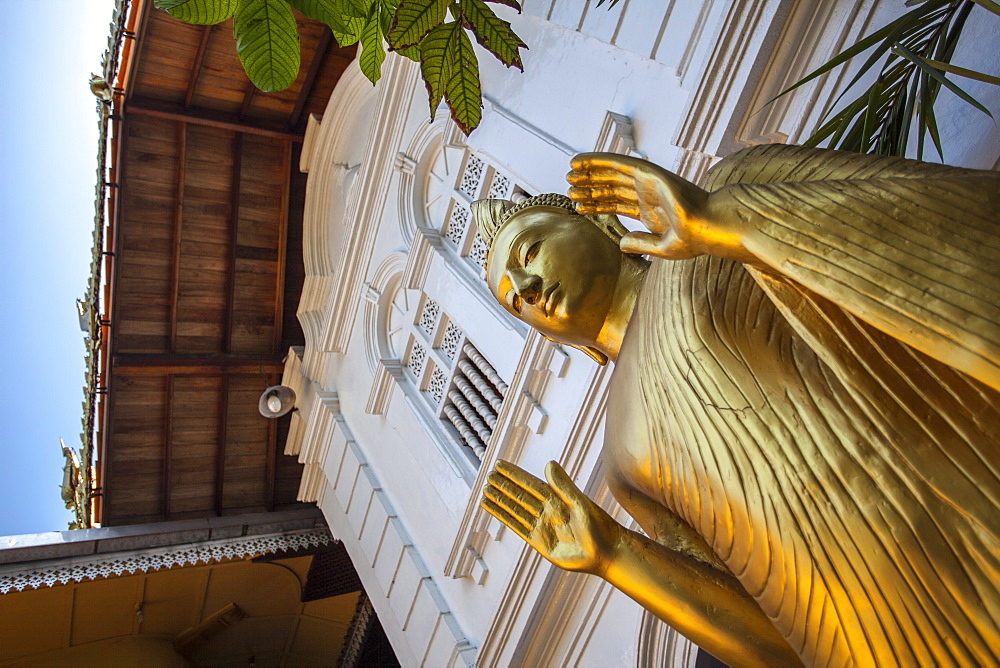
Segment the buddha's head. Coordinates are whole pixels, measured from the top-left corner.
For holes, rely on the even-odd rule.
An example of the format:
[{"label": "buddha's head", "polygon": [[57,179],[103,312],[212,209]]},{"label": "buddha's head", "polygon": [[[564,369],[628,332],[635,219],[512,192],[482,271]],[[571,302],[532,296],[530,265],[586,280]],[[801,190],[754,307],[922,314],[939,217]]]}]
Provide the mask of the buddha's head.
[{"label": "buddha's head", "polygon": [[473,203],[473,214],[481,235],[488,246],[486,277],[490,290],[504,308],[551,339],[579,348],[601,363],[608,361],[599,343],[615,301],[624,265],[637,260],[619,251],[619,242],[626,229],[612,216],[583,216],[576,213],[572,201],[564,196],[549,194],[530,198],[516,205],[506,200],[481,200]]}]

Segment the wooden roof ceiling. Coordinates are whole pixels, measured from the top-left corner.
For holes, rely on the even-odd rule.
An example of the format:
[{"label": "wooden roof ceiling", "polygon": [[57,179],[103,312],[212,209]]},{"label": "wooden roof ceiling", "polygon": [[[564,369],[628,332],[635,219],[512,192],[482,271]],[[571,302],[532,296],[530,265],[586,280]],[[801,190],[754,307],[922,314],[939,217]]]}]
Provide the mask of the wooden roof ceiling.
[{"label": "wooden roof ceiling", "polygon": [[284,92],[262,93],[249,84],[236,53],[231,20],[216,26],[193,26],[176,20],[146,2],[132,4],[141,14],[124,94],[116,98],[112,178],[117,185],[112,203],[110,317],[103,383],[106,389],[99,436],[100,521],[105,525],[271,510],[295,502],[302,466],[279,452],[288,419],[268,420],[259,415],[256,403],[265,386],[278,383],[287,347],[303,343],[295,312],[302,284],[301,225],[306,178],[296,168],[307,115],[322,112],[341,73],[353,62],[354,48],[339,49],[325,26],[298,15],[303,65],[296,83]]}]

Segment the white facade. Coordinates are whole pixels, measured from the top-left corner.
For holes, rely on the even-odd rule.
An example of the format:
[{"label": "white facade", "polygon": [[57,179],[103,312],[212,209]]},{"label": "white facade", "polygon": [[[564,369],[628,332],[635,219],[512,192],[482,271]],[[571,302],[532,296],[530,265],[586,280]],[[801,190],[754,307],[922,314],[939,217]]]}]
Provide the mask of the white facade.
[{"label": "white facade", "polygon": [[[696,649],[598,578],[558,571],[477,506],[485,476],[499,457],[539,474],[548,460],[557,459],[586,492],[628,524],[604,485],[599,459],[610,367],[598,367],[581,352],[553,344],[510,317],[494,302],[481,278],[482,246],[469,226],[468,202],[483,196],[564,191],[570,157],[579,151],[608,150],[644,156],[696,181],[716,158],[755,143],[801,140],[808,135],[846,79],[840,74],[757,110],[783,88],[904,9],[898,0],[624,0],[611,10],[572,0],[528,0],[521,16],[494,4],[531,48],[524,55],[525,73],[511,72],[480,51],[485,103],[483,124],[467,141],[440,110],[431,124],[417,65],[401,58],[388,58],[381,82],[373,89],[355,67],[343,75],[322,119],[310,120],[300,167],[309,174],[304,231],[304,253],[307,277],[299,309],[307,346],[289,356],[283,382],[297,390],[298,408],[285,450],[306,464],[299,498],[317,501],[337,538],[343,540],[403,665],[693,665]],[[1000,134],[989,117],[944,99],[942,133],[951,163],[990,169],[1000,153]],[[996,44],[997,20],[985,13],[970,20],[971,43]],[[969,49],[974,59],[954,62],[992,72],[1000,70],[997,49]],[[1000,94],[985,85],[967,87],[1000,115]]]}]

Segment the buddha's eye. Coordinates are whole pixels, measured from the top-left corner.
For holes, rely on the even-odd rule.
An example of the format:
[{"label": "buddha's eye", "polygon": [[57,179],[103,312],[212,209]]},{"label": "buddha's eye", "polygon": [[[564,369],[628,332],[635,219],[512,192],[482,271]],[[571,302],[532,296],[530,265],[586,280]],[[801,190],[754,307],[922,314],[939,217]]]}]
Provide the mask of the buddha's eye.
[{"label": "buddha's eye", "polygon": [[529,247],[524,259],[523,265],[525,267],[533,261],[537,255],[541,244],[541,240],[537,241]]}]

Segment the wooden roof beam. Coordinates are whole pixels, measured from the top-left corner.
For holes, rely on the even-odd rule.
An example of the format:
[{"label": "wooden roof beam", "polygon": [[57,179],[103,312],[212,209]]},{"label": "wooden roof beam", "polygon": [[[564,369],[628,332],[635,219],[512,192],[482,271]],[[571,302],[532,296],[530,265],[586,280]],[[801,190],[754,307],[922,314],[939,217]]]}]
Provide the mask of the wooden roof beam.
[{"label": "wooden roof beam", "polygon": [[328,27],[324,27],[320,40],[312,58],[309,69],[303,83],[294,107],[288,121],[288,129],[293,130],[298,123],[306,103],[312,92],[316,78],[325,60],[326,53],[332,37],[332,34]]},{"label": "wooden roof beam", "polygon": [[238,240],[241,177],[242,169],[243,134],[238,132],[235,139],[234,158],[232,174],[229,229],[229,246],[226,305],[223,343],[225,352],[229,353],[232,348],[233,325],[235,297],[236,259]]},{"label": "wooden roof beam", "polygon": [[161,376],[169,374],[223,375],[260,374],[281,374],[284,369],[284,362],[275,356],[219,355],[126,354],[119,353],[112,356],[111,367],[112,374],[136,376],[149,375]]},{"label": "wooden roof beam", "polygon": [[187,110],[191,103],[197,84],[213,25],[205,25],[202,29],[199,43],[189,76],[183,105],[183,109]]},{"label": "wooden roof beam", "polygon": [[220,115],[200,112],[186,111],[178,107],[173,108],[144,100],[140,102],[133,102],[127,105],[125,113],[176,121],[189,124],[215,128],[292,142],[303,142],[303,135],[291,132],[269,129],[228,119]]},{"label": "wooden roof beam", "polygon": [[283,333],[285,280],[291,183],[292,155],[292,147],[290,143],[284,145],[282,160],[282,171],[283,181],[281,195],[277,256],[275,305],[274,312],[274,334],[272,344],[275,353],[280,353]]},{"label": "wooden roof beam", "polygon": [[245,122],[247,119],[250,106],[257,89],[255,85],[250,81],[248,81],[239,113],[239,118],[240,122]]},{"label": "wooden roof beam", "polygon": [[187,128],[186,123],[178,123],[178,154],[173,231],[171,294],[169,320],[169,351],[176,352],[178,308],[180,288],[180,265],[183,224],[183,213]]}]

